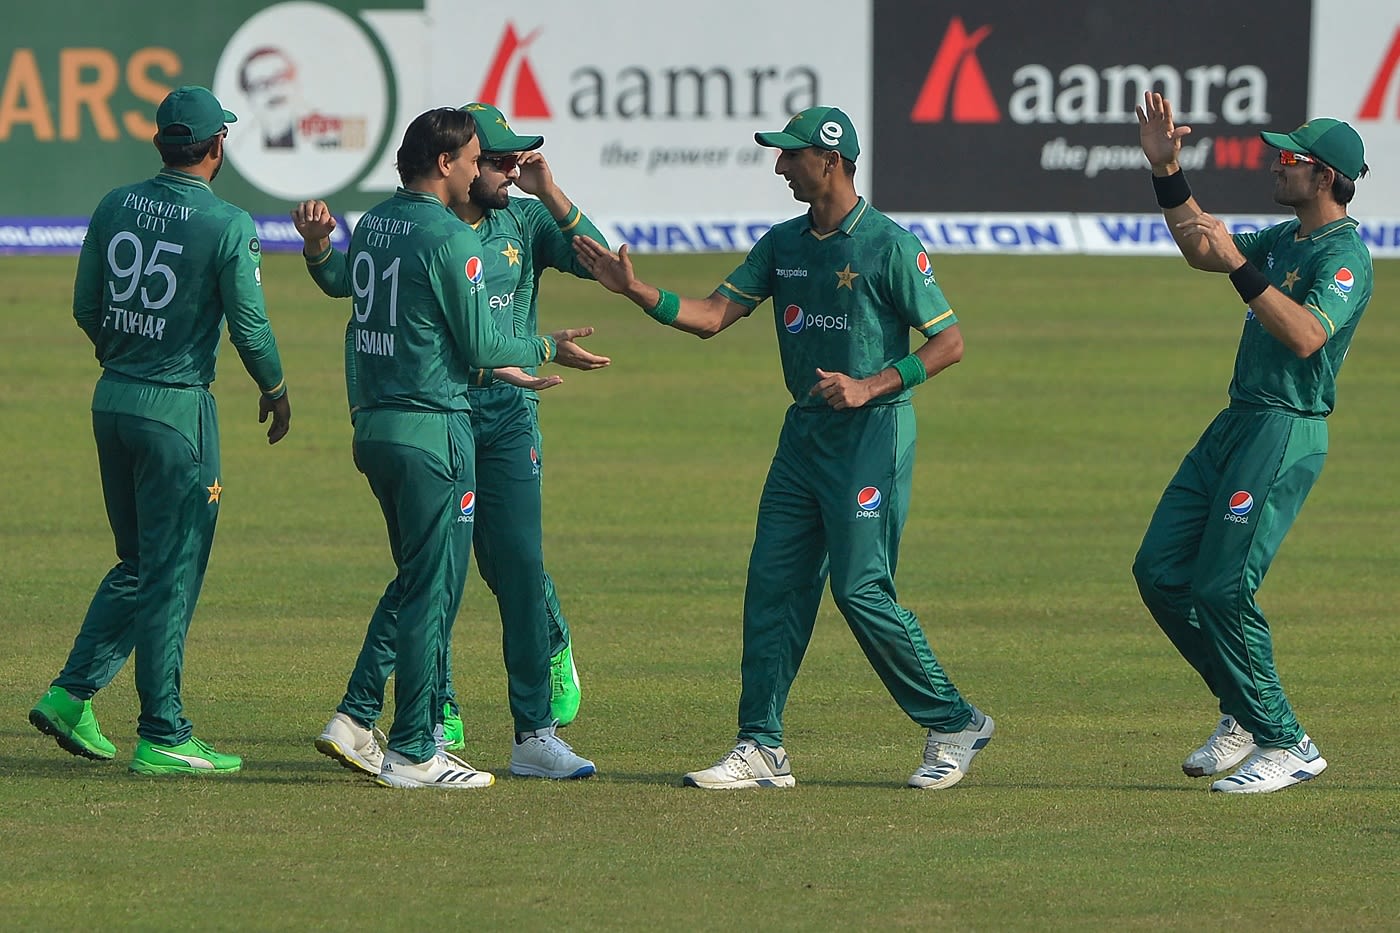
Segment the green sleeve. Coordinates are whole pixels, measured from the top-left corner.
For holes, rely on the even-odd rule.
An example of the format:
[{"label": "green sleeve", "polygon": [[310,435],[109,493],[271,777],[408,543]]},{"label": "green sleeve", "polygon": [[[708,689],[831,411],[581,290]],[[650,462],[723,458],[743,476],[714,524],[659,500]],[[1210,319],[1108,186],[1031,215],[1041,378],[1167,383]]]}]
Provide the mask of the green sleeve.
[{"label": "green sleeve", "polygon": [[572,237],[579,235],[586,236],[598,242],[606,248],[610,248],[608,241],[592,221],[575,205],[563,219],[557,221],[543,204],[537,201],[529,201],[526,205],[524,220],[530,243],[536,277],[548,267],[582,278],[591,280],[592,276],[580,263],[572,245]]},{"label": "green sleeve", "polygon": [[770,234],[765,233],[749,252],[744,262],[717,287],[716,291],[729,300],[746,307],[751,311],[772,295],[773,267],[774,262]]},{"label": "green sleeve", "polygon": [[348,297],[352,294],[347,255],[328,246],[325,252],[315,258],[306,258],[307,269],[316,285],[329,297],[338,298]]},{"label": "green sleeve", "polygon": [[1234,233],[1232,237],[1236,246],[1248,261],[1257,268],[1263,268],[1268,253],[1276,239],[1273,226],[1259,231]]},{"label": "green sleeve", "polygon": [[543,337],[517,337],[502,333],[496,325],[486,303],[487,290],[483,282],[473,283],[465,276],[469,260],[476,259],[479,266],[483,250],[478,235],[466,226],[447,239],[437,250],[429,269],[432,286],[446,317],[446,325],[464,360],[470,366],[483,369],[512,366],[533,367],[554,358],[553,340]]},{"label": "green sleeve", "polygon": [[80,251],[75,281],[72,307],[74,317],[78,325],[93,343],[97,344],[101,331],[102,308],[105,303],[103,294],[104,280],[103,259],[97,233],[91,223]]},{"label": "green sleeve", "polygon": [[[1369,257],[1352,250],[1330,251],[1315,258],[1308,270],[1311,280],[1306,282],[1308,291],[1300,303],[1323,325],[1329,340],[1351,320],[1359,308],[1364,308],[1369,301],[1373,286],[1373,268]],[[1339,282],[1348,283],[1346,288],[1340,287]]]},{"label": "green sleeve", "polygon": [[[934,275],[926,253],[917,238],[911,234],[897,239],[890,253],[883,275],[884,296],[899,318],[926,337],[930,337],[958,322]],[[922,272],[923,267],[929,269],[927,273]]]},{"label": "green sleeve", "polygon": [[286,389],[278,348],[265,311],[260,269],[261,249],[251,217],[241,211],[224,230],[218,253],[218,270],[219,290],[231,340],[247,371],[265,395],[275,399],[285,393]]}]

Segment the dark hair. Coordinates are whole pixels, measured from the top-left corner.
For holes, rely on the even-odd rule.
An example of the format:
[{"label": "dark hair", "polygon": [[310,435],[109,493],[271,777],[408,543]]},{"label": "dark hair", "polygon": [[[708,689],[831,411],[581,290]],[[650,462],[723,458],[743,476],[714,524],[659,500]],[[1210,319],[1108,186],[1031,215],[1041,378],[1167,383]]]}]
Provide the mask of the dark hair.
[{"label": "dark hair", "polygon": [[841,159],[842,167],[844,172],[848,178],[854,178],[856,171],[856,164],[854,161],[842,156]]},{"label": "dark hair", "polygon": [[[1330,190],[1331,195],[1338,205],[1347,206],[1353,198],[1356,190],[1355,181],[1349,178],[1334,168],[1334,180]],[[1369,172],[1369,167],[1364,164],[1358,174],[1358,178],[1366,177]],[[1320,173],[1325,166],[1321,162],[1313,166],[1314,175]]]},{"label": "dark hair", "polygon": [[444,107],[427,111],[414,118],[406,130],[396,156],[396,167],[402,183],[406,184],[432,174],[439,155],[444,153],[456,154],[476,136],[475,120],[468,111]]},{"label": "dark hair", "polygon": [[156,146],[165,165],[175,168],[182,168],[198,164],[205,159],[215,142],[223,134],[217,134],[209,138],[193,143],[176,144],[156,142]]}]

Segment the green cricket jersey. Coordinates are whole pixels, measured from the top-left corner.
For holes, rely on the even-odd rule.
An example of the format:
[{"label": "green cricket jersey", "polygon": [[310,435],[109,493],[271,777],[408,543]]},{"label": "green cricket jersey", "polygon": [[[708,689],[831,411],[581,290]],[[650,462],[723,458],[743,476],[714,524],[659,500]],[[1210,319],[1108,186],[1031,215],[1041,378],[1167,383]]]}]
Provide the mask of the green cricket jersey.
[{"label": "green cricket jersey", "polygon": [[381,408],[429,411],[468,411],[468,367],[534,366],[554,358],[554,343],[549,337],[507,337],[492,321],[482,244],[477,234],[431,194],[401,189],[361,217],[355,227],[347,257],[330,250],[307,264],[321,290],[334,297],[354,297],[346,337],[347,387],[351,409]]},{"label": "green cricket jersey", "polygon": [[[913,328],[928,338],[958,322],[935,279],[921,241],[860,199],[836,231],[824,235],[813,231],[809,214],[786,221],[770,229],[750,251],[745,261],[716,290],[726,298],[752,309],[770,296],[773,300],[779,346],[786,384],[798,407],[825,409],[826,401],[808,394],[818,379],[817,368],[864,379],[887,368],[910,353],[909,330]],[[909,389],[872,400],[870,404],[889,404],[910,398]]]},{"label": "green cricket jersey", "polygon": [[1370,253],[1357,231],[1358,221],[1346,216],[1303,237],[1297,235],[1299,223],[1296,219],[1252,233],[1235,234],[1234,240],[1246,258],[1287,296],[1305,307],[1325,328],[1328,338],[1321,350],[1302,360],[1264,329],[1251,310],[1247,312],[1229,392],[1232,401],[1247,405],[1278,408],[1311,416],[1327,416],[1335,407],[1335,382],[1357,325],[1372,295],[1373,269]]},{"label": "green cricket jersey", "polygon": [[[538,283],[545,270],[551,268],[582,278],[593,278],[579,262],[570,242],[574,235],[586,235],[607,247],[608,242],[591,220],[575,206],[562,220],[556,221],[544,204],[533,198],[511,197],[504,208],[487,210],[479,221],[472,225],[484,244],[489,308],[498,328],[504,333],[523,336],[535,333],[538,327]],[[473,386],[490,383],[489,372],[477,370],[470,375]],[[525,390],[533,398],[534,390]]]},{"label": "green cricket jersey", "polygon": [[132,413],[184,428],[193,410],[185,393],[150,390],[206,387],[213,381],[222,322],[227,319],[230,338],[250,375],[264,393],[275,398],[285,391],[280,355],[265,312],[260,269],[261,249],[250,215],[216,196],[204,178],[167,168],[151,179],[111,191],[92,215],[80,254],[73,298],[74,319],[93,342],[104,373],[94,397],[93,410]]}]

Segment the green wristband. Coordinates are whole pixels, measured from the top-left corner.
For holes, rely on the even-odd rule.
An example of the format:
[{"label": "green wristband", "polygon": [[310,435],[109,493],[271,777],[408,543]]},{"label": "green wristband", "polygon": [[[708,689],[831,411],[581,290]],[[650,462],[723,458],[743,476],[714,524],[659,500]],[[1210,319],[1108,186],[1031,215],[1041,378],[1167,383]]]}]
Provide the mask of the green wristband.
[{"label": "green wristband", "polygon": [[658,322],[669,326],[677,319],[680,309],[680,297],[674,293],[659,288],[659,302],[651,309],[646,309],[646,313]]},{"label": "green wristband", "polygon": [[903,388],[908,389],[923,383],[927,378],[927,371],[923,362],[915,353],[910,354],[893,364],[893,368],[899,373]]}]

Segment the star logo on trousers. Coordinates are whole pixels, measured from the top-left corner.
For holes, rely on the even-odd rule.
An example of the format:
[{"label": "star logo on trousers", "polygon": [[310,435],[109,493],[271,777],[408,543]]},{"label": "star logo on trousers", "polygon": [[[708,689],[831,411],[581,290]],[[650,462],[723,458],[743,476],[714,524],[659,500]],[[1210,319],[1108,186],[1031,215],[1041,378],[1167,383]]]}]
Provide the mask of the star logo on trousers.
[{"label": "star logo on trousers", "polygon": [[216,477],[212,486],[206,487],[209,494],[208,504],[218,503],[222,492],[223,488],[219,483]]}]

